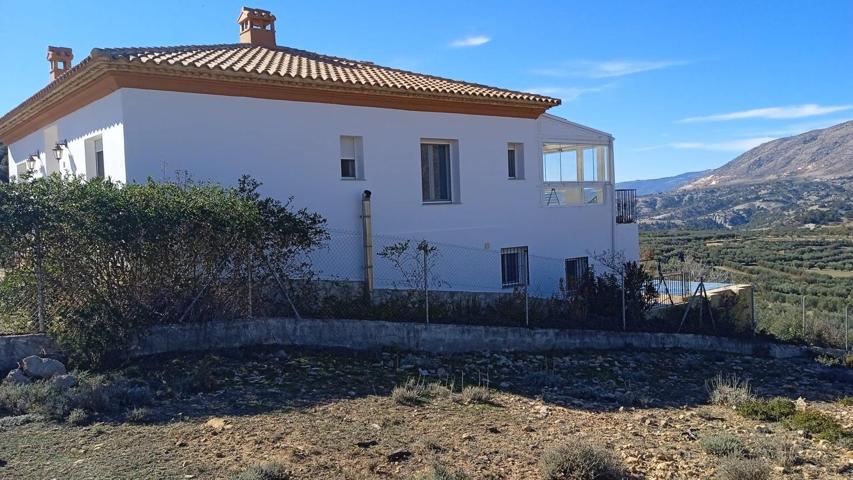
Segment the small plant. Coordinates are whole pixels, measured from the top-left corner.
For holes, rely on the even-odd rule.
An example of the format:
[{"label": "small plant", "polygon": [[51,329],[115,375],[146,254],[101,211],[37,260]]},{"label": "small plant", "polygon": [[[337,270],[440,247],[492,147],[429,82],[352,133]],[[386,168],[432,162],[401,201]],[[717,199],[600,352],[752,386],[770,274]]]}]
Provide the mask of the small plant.
[{"label": "small plant", "polygon": [[793,415],[785,420],[785,425],[794,430],[802,430],[825,440],[832,441],[838,441],[851,437],[851,433],[844,431],[840,423],[830,416],[814,410],[806,409],[807,410],[798,411]]},{"label": "small plant", "polygon": [[744,446],[742,441],[734,435],[726,433],[714,435],[706,437],[700,438],[700,445],[705,452],[717,456],[741,456],[744,451]]},{"label": "small plant", "polygon": [[780,441],[767,437],[758,440],[755,453],[758,458],[766,458],[774,461],[786,469],[801,463],[802,461],[798,454],[797,449],[795,444],[788,442],[777,443]]},{"label": "small plant", "polygon": [[839,399],[837,402],[843,406],[853,406],[853,396],[846,396]]},{"label": "small plant", "polygon": [[414,379],[409,379],[405,384],[395,387],[392,392],[391,395],[392,400],[397,404],[411,406],[416,405],[423,402],[423,398],[425,393],[425,388],[423,384]]},{"label": "small plant", "polygon": [[89,414],[84,410],[80,408],[76,408],[69,413],[67,419],[66,417],[66,422],[72,425],[77,426],[81,426],[86,425],[90,422],[91,418]]},{"label": "small plant", "polygon": [[623,477],[624,469],[611,452],[580,439],[570,439],[570,443],[566,443],[546,450],[541,459],[539,465],[542,480],[618,480]]},{"label": "small plant", "polygon": [[770,400],[750,400],[737,405],[736,409],[738,413],[747,418],[762,421],[780,421],[793,415],[796,410],[795,404],[791,401],[784,398],[778,397]]},{"label": "small plant", "polygon": [[734,457],[729,457],[722,460],[717,469],[716,476],[717,480],[768,480],[771,478],[769,466],[763,461],[758,459],[749,459]]},{"label": "small plant", "polygon": [[280,462],[267,462],[255,465],[244,471],[230,476],[228,480],[290,480],[291,476]]},{"label": "small plant", "polygon": [[452,471],[445,467],[439,464],[435,464],[426,472],[414,475],[411,480],[467,480],[469,477],[464,472],[456,470],[457,471]]},{"label": "small plant", "polygon": [[485,404],[492,403],[491,394],[490,390],[488,388],[481,386],[469,386],[464,388],[461,395],[461,399],[464,404]]},{"label": "small plant", "polygon": [[154,418],[154,414],[150,408],[144,407],[136,407],[138,408],[133,408],[128,411],[125,416],[125,420],[130,423],[134,423],[138,424],[150,422]]},{"label": "small plant", "polygon": [[735,375],[725,376],[720,372],[718,375],[706,381],[706,388],[709,394],[709,401],[714,405],[735,406],[753,399],[753,397],[748,380],[739,378]]},{"label": "small plant", "polygon": [[820,355],[815,357],[815,361],[823,365],[828,367],[837,366],[841,364],[841,358],[829,355]]}]

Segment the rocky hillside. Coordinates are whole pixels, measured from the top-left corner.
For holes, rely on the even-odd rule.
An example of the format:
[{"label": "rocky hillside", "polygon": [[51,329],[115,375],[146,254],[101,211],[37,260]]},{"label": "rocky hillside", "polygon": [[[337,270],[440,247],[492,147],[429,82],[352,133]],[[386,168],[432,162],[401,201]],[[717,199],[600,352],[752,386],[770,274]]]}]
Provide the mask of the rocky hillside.
[{"label": "rocky hillside", "polygon": [[646,195],[666,192],[678,189],[683,186],[709,174],[712,170],[705,170],[697,172],[690,172],[674,176],[655,179],[638,180],[622,182],[617,182],[617,188],[624,189],[635,189],[638,195]]},{"label": "rocky hillside", "polygon": [[853,176],[853,120],[838,125],[768,142],[752,149],[739,156],[730,162],[689,184],[682,188],[699,188],[771,181],[785,179],[825,180],[849,176]]},{"label": "rocky hillside", "polygon": [[662,194],[639,197],[638,204],[640,223],[645,229],[678,228],[705,229],[712,228],[799,226],[812,224],[823,225],[853,222],[853,176],[839,179],[820,181],[786,180],[751,184],[737,184],[702,188],[682,189]]}]

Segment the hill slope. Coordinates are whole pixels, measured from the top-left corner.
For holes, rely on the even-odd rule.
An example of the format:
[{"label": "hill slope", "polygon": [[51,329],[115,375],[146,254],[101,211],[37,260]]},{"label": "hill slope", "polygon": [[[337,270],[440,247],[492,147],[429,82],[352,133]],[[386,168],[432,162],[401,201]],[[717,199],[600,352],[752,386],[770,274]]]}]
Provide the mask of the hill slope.
[{"label": "hill slope", "polygon": [[635,189],[638,195],[644,195],[667,192],[677,189],[697,179],[705,176],[709,174],[711,170],[684,173],[679,175],[655,179],[638,180],[622,182],[617,182],[617,188],[624,189]]},{"label": "hill slope", "polygon": [[853,176],[853,120],[838,125],[768,142],[746,152],[728,163],[682,188],[698,188],[788,179],[801,179],[822,180]]}]

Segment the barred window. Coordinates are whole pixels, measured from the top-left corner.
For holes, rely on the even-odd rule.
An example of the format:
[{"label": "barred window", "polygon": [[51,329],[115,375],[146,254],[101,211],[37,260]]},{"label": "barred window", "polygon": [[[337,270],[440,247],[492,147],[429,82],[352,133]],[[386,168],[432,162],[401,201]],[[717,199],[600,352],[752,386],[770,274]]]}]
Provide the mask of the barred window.
[{"label": "barred window", "polygon": [[568,292],[576,292],[584,276],[589,269],[588,262],[588,257],[577,257],[573,258],[565,259],[566,277],[566,288]]},{"label": "barred window", "polygon": [[529,284],[528,252],[528,247],[525,246],[521,247],[501,248],[501,257],[502,287],[506,288],[520,286],[525,286]]}]

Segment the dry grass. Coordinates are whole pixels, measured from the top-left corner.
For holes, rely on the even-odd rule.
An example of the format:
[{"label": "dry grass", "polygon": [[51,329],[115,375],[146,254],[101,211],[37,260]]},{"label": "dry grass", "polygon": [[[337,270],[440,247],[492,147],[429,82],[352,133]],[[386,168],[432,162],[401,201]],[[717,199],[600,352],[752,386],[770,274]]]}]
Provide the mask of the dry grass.
[{"label": "dry grass", "polygon": [[734,407],[754,399],[749,382],[735,375],[724,376],[721,372],[714,377],[706,381],[706,388],[708,392],[710,404]]},{"label": "dry grass", "polygon": [[547,449],[539,462],[542,480],[619,480],[623,478],[624,469],[611,452],[584,440],[575,438],[569,439],[563,444]]}]

